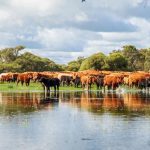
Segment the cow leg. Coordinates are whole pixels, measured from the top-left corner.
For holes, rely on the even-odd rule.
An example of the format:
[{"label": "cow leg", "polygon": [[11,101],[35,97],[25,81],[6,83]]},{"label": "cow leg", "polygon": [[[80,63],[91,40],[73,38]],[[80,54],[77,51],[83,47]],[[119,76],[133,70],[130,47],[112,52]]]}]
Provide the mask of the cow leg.
[{"label": "cow leg", "polygon": [[21,81],[19,80],[17,80],[17,85],[18,87],[18,83]]},{"label": "cow leg", "polygon": [[59,91],[59,85],[57,85],[57,91]]},{"label": "cow leg", "polygon": [[56,84],[54,87],[54,91],[56,94]]},{"label": "cow leg", "polygon": [[25,81],[21,81],[22,87],[24,83],[24,82]]},{"label": "cow leg", "polygon": [[44,88],[44,93],[46,99],[47,96],[47,90],[45,86],[43,86]]},{"label": "cow leg", "polygon": [[97,84],[97,90],[99,90],[99,84],[97,82],[96,86]]},{"label": "cow leg", "polygon": [[104,84],[104,93],[105,91],[106,86]]},{"label": "cow leg", "polygon": [[50,87],[47,87],[47,93],[50,93]]},{"label": "cow leg", "polygon": [[62,85],[64,88],[64,81],[62,81]]},{"label": "cow leg", "polygon": [[47,87],[47,95],[49,98],[50,94],[50,87]]},{"label": "cow leg", "polygon": [[114,89],[114,85],[113,83],[111,88],[112,88],[113,91]]},{"label": "cow leg", "polygon": [[44,92],[46,91],[44,84],[43,86],[42,84]]},{"label": "cow leg", "polygon": [[30,83],[30,79],[27,83],[27,85],[28,87]]},{"label": "cow leg", "polygon": [[49,88],[47,86],[45,91],[47,92],[45,92],[48,97],[49,93]]},{"label": "cow leg", "polygon": [[85,84],[82,84],[82,89],[86,88],[85,87]]},{"label": "cow leg", "polygon": [[85,87],[88,91],[89,89],[89,84],[85,84]]},{"label": "cow leg", "polygon": [[91,84],[89,84],[89,90],[91,90]]}]

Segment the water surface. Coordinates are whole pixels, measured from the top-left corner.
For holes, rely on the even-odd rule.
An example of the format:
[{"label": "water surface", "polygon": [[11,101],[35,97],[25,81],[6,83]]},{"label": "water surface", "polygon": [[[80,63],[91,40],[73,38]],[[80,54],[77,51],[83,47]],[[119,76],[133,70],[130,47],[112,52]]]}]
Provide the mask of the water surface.
[{"label": "water surface", "polygon": [[2,92],[0,94],[0,150],[61,150],[112,150],[139,150],[143,149],[148,150],[150,149],[150,95],[143,93],[127,93],[123,94],[94,92],[61,92],[56,94],[52,93],[50,98],[44,98],[44,94],[39,92],[10,93]]}]

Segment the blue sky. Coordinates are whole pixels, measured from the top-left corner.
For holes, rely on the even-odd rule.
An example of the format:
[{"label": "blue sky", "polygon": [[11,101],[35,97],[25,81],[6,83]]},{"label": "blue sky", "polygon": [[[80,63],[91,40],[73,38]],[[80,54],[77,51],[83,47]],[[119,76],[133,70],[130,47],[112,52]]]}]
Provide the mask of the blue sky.
[{"label": "blue sky", "polygon": [[146,48],[150,47],[150,0],[86,0],[86,2],[82,3],[81,0],[4,0],[0,0],[0,48],[8,47],[12,47],[18,45],[22,45],[26,46],[26,50],[34,53],[43,57],[48,57],[56,62],[61,64],[69,62],[71,60],[75,59],[79,56],[88,56],[94,53],[99,52],[103,52],[107,54],[113,50],[118,49],[127,44],[132,44],[139,48]]}]

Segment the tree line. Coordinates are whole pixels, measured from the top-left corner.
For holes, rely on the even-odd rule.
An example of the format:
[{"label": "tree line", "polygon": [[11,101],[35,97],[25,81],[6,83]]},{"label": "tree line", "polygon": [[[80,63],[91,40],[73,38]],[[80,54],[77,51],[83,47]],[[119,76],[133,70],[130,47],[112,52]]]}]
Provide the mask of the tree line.
[{"label": "tree line", "polygon": [[82,57],[79,57],[77,60],[69,62],[67,66],[66,65],[66,70],[73,71],[80,71],[90,69],[101,70],[120,71],[150,71],[150,48],[144,49],[137,49],[135,46],[131,45],[124,45],[122,49],[118,50],[114,50],[108,55],[103,54],[105,53],[100,52],[92,55],[86,58]]},{"label": "tree line", "polygon": [[0,51],[0,72],[18,72],[35,71],[61,71],[63,70],[61,65],[57,64],[53,61],[47,58],[43,58],[39,56],[37,56],[29,52],[24,52],[23,54],[22,50],[26,48],[23,46],[17,46],[13,48],[5,48],[1,50]]},{"label": "tree line", "polygon": [[104,53],[100,52],[92,55],[86,58],[84,57],[78,57],[77,60],[70,61],[67,65],[63,65],[57,64],[53,61],[47,58],[43,58],[39,56],[37,56],[29,52],[24,52],[23,54],[22,50],[26,48],[23,46],[18,46],[11,48],[5,48],[0,50],[0,72],[15,72],[36,71],[80,71],[90,69],[100,70],[121,71],[149,71],[150,69],[150,48],[144,49],[137,49],[135,46],[131,45],[126,45],[121,49],[117,50],[113,50],[109,55],[105,55]]}]

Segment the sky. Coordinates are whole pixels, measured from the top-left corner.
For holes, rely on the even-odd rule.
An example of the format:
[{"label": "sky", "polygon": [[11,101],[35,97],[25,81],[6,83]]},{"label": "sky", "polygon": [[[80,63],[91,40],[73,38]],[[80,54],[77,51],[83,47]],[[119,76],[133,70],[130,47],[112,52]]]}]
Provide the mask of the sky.
[{"label": "sky", "polygon": [[86,2],[81,2],[81,0],[0,0],[0,48],[10,47],[14,47],[18,45],[22,45],[26,47],[25,51],[31,52],[39,56],[46,57],[60,64],[65,64],[72,60],[78,59],[76,57],[83,56],[87,57],[94,53],[101,52],[108,54],[113,50],[117,49],[121,49],[125,45],[134,45],[138,48],[150,48],[150,0],[86,0]]}]

